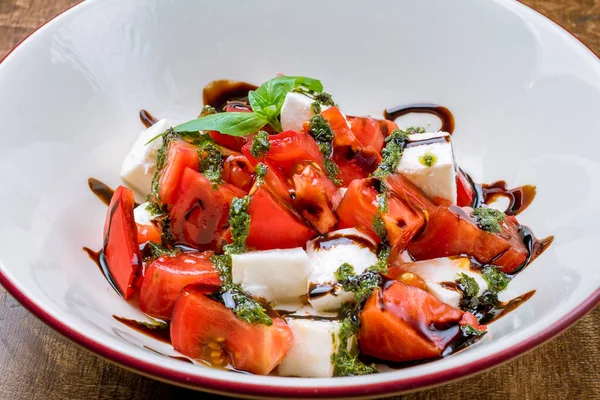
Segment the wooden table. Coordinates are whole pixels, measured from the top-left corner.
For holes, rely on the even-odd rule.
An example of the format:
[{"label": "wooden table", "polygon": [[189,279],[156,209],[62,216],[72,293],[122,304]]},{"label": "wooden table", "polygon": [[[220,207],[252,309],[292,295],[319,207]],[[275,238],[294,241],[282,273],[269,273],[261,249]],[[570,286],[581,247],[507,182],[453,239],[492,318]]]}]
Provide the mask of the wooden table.
[{"label": "wooden table", "polygon": [[[109,363],[80,348],[49,328],[29,313],[0,287],[0,399],[89,399],[160,399],[193,396],[197,398],[215,398],[215,396],[196,393],[140,376]],[[448,397],[466,399],[600,399],[600,308],[597,308],[560,337],[522,357],[494,370],[453,384],[408,395],[406,399],[443,399]],[[76,0],[0,0],[0,57],[36,27],[76,2]],[[550,17],[575,34],[593,49],[600,53],[600,0],[526,0],[524,2]]]}]

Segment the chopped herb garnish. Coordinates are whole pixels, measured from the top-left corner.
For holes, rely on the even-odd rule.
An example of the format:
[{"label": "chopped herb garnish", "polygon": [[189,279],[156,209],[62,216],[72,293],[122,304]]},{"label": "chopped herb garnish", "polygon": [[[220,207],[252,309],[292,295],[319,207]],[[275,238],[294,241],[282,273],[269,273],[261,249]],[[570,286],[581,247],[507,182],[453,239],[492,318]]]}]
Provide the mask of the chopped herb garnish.
[{"label": "chopped herb garnish", "polygon": [[237,316],[239,318],[253,324],[263,324],[269,326],[273,324],[272,319],[268,316],[267,312],[260,302],[246,294],[240,286],[231,283],[223,286],[221,290],[220,296],[226,307],[230,308]]},{"label": "chopped herb garnish", "polygon": [[320,103],[317,101],[313,101],[315,102],[311,103],[311,106],[310,106],[314,114],[320,114],[322,110],[321,107]]},{"label": "chopped herb garnish", "polygon": [[246,240],[249,232],[250,224],[250,216],[248,212],[248,209],[251,196],[246,196],[242,198],[234,198],[231,204],[229,212],[229,223],[231,227],[231,234],[233,243],[225,246],[225,251],[230,254],[236,254],[243,253],[246,249]]},{"label": "chopped herb garnish", "polygon": [[396,128],[385,140],[386,144],[382,152],[382,160],[377,169],[373,174],[373,176],[384,177],[395,172],[400,161],[405,144],[411,131],[408,130],[404,131]]},{"label": "chopped herb garnish", "polygon": [[377,272],[368,270],[358,275],[350,276],[343,280],[338,280],[344,290],[353,293],[357,303],[360,303],[371,295],[374,289],[382,283],[382,276]]},{"label": "chopped herb garnish", "polygon": [[344,263],[335,271],[334,275],[336,279],[338,282],[347,280],[351,277],[355,276],[355,274],[354,267],[348,263]]},{"label": "chopped herb garnish", "polygon": [[223,155],[218,146],[212,141],[205,141],[200,145],[200,149],[198,151],[200,160],[199,169],[202,174],[213,183],[213,189],[217,189],[217,185],[222,182],[221,178],[223,165]]},{"label": "chopped herb garnish", "polygon": [[433,167],[437,162],[437,156],[429,152],[426,153],[419,157],[419,162],[423,165],[427,167]]},{"label": "chopped herb garnish", "polygon": [[201,111],[199,116],[202,117],[209,115],[216,114],[217,112],[215,108],[209,105],[204,105]]},{"label": "chopped herb garnish", "polygon": [[488,266],[484,267],[482,277],[487,282],[489,291],[495,294],[499,293],[506,289],[510,280],[509,276],[504,273],[500,271],[498,267],[493,265]]},{"label": "chopped herb garnish", "polygon": [[313,96],[316,101],[321,105],[331,106],[335,106],[335,102],[334,102],[332,97],[331,94],[324,92],[320,92],[318,93],[314,93]]},{"label": "chopped herb garnish", "polygon": [[388,211],[387,188],[383,182],[379,182],[379,193],[377,196],[377,213],[373,216],[372,225],[373,229],[377,235],[383,242],[387,242],[387,229],[384,222],[383,217]]},{"label": "chopped herb garnish", "polygon": [[333,153],[333,147],[332,143],[334,136],[334,134],[327,120],[321,114],[316,114],[311,119],[309,123],[309,133],[315,140],[322,154],[326,172],[331,181],[338,186],[342,183],[338,176],[340,172],[338,167],[331,158]]},{"label": "chopped herb garnish", "polygon": [[340,309],[341,326],[337,337],[338,347],[336,352],[332,354],[331,361],[334,367],[334,376],[356,376],[376,373],[377,370],[374,364],[366,365],[358,359],[358,346],[355,336],[360,327],[360,322],[357,316],[359,306],[346,303]]},{"label": "chopped herb garnish", "polygon": [[412,126],[406,129],[405,130],[405,131],[411,134],[421,134],[426,132],[425,128],[421,126],[420,127],[416,127]]},{"label": "chopped herb garnish", "polygon": [[388,259],[391,251],[391,247],[386,244],[382,244],[378,254],[378,260],[376,264],[370,267],[371,271],[382,273],[388,273]]},{"label": "chopped herb garnish", "polygon": [[469,336],[481,336],[485,334],[487,332],[484,330],[480,330],[475,328],[471,325],[464,325],[460,327],[460,328],[463,335],[468,337]]},{"label": "chopped herb garnish", "polygon": [[211,259],[216,269],[219,273],[220,277],[224,284],[228,284],[231,283],[232,278],[231,274],[232,262],[230,254],[225,253],[221,255],[214,255]]},{"label": "chopped herb garnish", "polygon": [[474,217],[477,224],[480,228],[491,233],[499,233],[503,231],[501,225],[506,215],[502,212],[496,209],[487,207],[478,207],[473,210],[472,216]]},{"label": "chopped herb garnish", "polygon": [[258,163],[255,168],[255,172],[258,184],[260,184],[264,183],[264,177],[265,177],[268,170],[268,166],[267,165],[262,163]]},{"label": "chopped herb garnish", "polygon": [[163,256],[167,256],[172,257],[177,255],[181,251],[176,248],[172,248],[160,245],[150,241],[146,245],[150,252],[152,258],[158,258]]},{"label": "chopped herb garnish", "polygon": [[265,131],[261,130],[256,134],[252,143],[251,149],[251,153],[255,158],[259,159],[264,157],[268,152],[270,148],[269,134]]},{"label": "chopped herb garnish", "polygon": [[480,289],[478,284],[474,278],[464,273],[459,273],[456,281],[460,286],[466,298],[470,298],[477,297]]}]

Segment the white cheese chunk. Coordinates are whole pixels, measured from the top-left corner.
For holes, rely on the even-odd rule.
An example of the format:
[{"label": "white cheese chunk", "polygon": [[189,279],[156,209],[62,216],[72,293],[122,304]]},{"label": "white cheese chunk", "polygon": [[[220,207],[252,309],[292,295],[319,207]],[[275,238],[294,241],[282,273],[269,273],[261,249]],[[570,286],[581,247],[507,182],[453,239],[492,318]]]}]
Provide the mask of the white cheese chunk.
[{"label": "white cheese chunk", "polygon": [[142,132],[133,145],[123,162],[121,170],[121,176],[124,181],[136,190],[143,194],[150,193],[151,187],[152,179],[156,170],[156,159],[157,153],[162,145],[162,138],[158,138],[150,143],[147,142],[159,135],[171,127],[170,123],[166,120],[162,119],[146,130]]},{"label": "white cheese chunk", "polygon": [[423,279],[427,285],[428,291],[432,294],[439,300],[451,306],[458,308],[461,300],[463,296],[461,290],[455,290],[442,284],[444,282],[454,282],[459,278],[459,274],[463,273],[475,279],[479,286],[479,291],[478,295],[482,295],[488,288],[487,283],[479,273],[470,269],[470,261],[467,257],[451,258],[440,258],[402,264],[401,268],[407,272],[413,273]]},{"label": "white cheese chunk", "polygon": [[294,340],[288,352],[282,362],[278,367],[278,375],[283,376],[312,377],[333,377],[334,367],[331,360],[331,356],[338,351],[340,345],[339,334],[341,323],[339,320],[313,319],[304,319],[289,317],[285,318],[294,336]]},{"label": "white cheese chunk", "polygon": [[139,205],[139,206],[134,209],[134,219],[137,224],[144,225],[153,225],[152,221],[154,218],[152,214],[147,210],[148,203],[146,202]]},{"label": "white cheese chunk", "polygon": [[[281,124],[284,131],[288,130],[301,131],[304,123],[310,120],[315,114],[312,109],[311,105],[315,100],[303,94],[294,92],[290,92],[286,96],[281,109]],[[321,110],[325,110],[331,107],[328,106],[321,106]]]},{"label": "white cheese chunk", "polygon": [[456,204],[457,198],[457,169],[454,158],[450,135],[444,131],[436,133],[414,134],[410,135],[397,168],[397,173],[401,174],[422,190],[431,198],[440,198]]},{"label": "white cheese chunk", "polygon": [[270,302],[275,303],[275,308],[280,304],[286,310],[302,308],[301,297],[307,295],[307,278],[310,271],[310,266],[306,252],[301,247],[293,249],[280,249],[249,252],[241,254],[232,255],[232,278],[234,283],[241,285],[243,289],[254,296],[263,298]]},{"label": "white cheese chunk", "polygon": [[353,266],[355,274],[360,274],[377,262],[377,255],[375,254],[376,244],[370,237],[353,228],[331,232],[319,238],[307,242],[307,253],[311,266],[311,272],[308,278],[309,292],[309,303],[318,311],[338,310],[344,302],[355,302],[353,293],[344,291],[335,278],[335,273],[343,263],[348,263]]}]

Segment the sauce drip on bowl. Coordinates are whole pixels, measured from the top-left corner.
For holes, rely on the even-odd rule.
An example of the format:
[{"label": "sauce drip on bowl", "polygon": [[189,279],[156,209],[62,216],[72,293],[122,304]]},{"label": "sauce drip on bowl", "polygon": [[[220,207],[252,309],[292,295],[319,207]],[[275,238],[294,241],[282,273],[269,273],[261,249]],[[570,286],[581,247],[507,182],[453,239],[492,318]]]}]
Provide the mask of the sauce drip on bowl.
[{"label": "sauce drip on bowl", "polygon": [[140,120],[146,128],[150,128],[153,125],[158,122],[158,119],[156,118],[146,110],[142,109],[139,113],[139,116]]},{"label": "sauce drip on bowl", "polygon": [[143,322],[138,321],[126,318],[113,315],[113,318],[123,324],[135,330],[155,339],[165,343],[171,344],[170,332],[170,328],[168,324],[164,323],[159,323],[155,324]]},{"label": "sauce drip on bowl", "polygon": [[419,103],[415,104],[401,105],[384,110],[384,118],[393,121],[402,116],[413,113],[423,113],[437,116],[441,121],[440,131],[444,131],[451,134],[454,132],[455,124],[455,120],[451,111],[447,108],[441,105],[426,103]]},{"label": "sauce drip on bowl", "polygon": [[237,100],[246,101],[249,91],[257,89],[257,85],[250,84],[245,82],[228,80],[215,80],[208,84],[203,90],[203,102],[205,105],[209,105],[213,107],[218,111],[222,111],[227,104],[228,101],[233,101]]},{"label": "sauce drip on bowl", "polygon": [[90,189],[104,204],[108,206],[111,200],[114,193],[113,189],[101,181],[94,178],[88,178],[88,185]]}]

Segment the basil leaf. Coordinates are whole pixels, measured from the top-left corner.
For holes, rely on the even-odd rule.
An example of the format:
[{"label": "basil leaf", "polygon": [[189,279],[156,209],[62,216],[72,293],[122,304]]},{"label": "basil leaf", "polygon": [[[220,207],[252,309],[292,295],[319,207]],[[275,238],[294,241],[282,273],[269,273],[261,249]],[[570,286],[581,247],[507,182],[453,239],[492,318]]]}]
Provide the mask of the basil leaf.
[{"label": "basil leaf", "polygon": [[272,79],[266,82],[254,91],[250,91],[248,96],[251,107],[254,112],[266,118],[271,123],[276,123],[276,119],[279,115],[286,95],[297,87],[302,86],[312,91],[319,92],[323,91],[323,85],[319,80],[311,78],[298,76],[280,76]]},{"label": "basil leaf", "polygon": [[243,136],[257,131],[269,122],[266,118],[253,112],[225,112],[205,116],[179,125],[174,128],[174,132],[193,132],[205,130],[213,130],[225,134],[236,136]]}]

